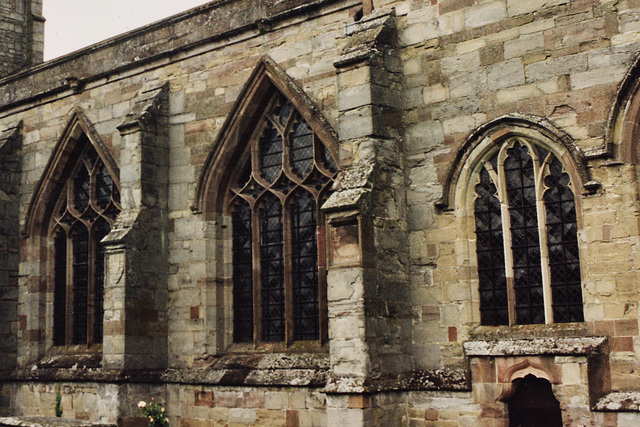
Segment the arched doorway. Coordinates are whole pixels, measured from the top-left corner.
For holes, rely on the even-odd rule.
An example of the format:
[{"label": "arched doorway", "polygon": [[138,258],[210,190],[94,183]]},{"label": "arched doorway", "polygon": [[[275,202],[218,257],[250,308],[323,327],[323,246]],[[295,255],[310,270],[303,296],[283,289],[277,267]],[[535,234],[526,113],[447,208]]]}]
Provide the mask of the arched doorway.
[{"label": "arched doorway", "polygon": [[510,427],[562,427],[562,415],[559,403],[555,397],[552,390],[551,383],[545,379],[534,377],[536,376],[530,374],[522,378],[514,379],[513,384],[515,391],[508,403]]}]

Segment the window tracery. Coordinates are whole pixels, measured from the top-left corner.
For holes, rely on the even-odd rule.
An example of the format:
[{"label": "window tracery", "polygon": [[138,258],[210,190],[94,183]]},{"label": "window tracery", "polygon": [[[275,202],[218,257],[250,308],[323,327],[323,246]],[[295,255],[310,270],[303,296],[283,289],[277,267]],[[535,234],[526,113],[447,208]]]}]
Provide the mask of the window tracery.
[{"label": "window tracery", "polygon": [[558,157],[542,147],[517,138],[512,138],[480,166],[475,191],[474,209],[481,320],[482,325],[496,325],[577,322],[583,321],[582,298],[577,232],[575,197],[570,178]]},{"label": "window tracery", "polygon": [[319,207],[326,198],[337,170],[336,163],[327,149],[293,104],[273,87],[272,94],[252,136],[227,192],[226,209],[232,220],[233,321],[235,342],[286,342],[322,339],[326,332],[326,304],[324,300],[326,281],[324,265],[323,220]]},{"label": "window tracery", "polygon": [[104,248],[100,242],[109,232],[117,215],[120,211],[120,199],[118,189],[104,163],[87,137],[83,135],[78,143],[80,153],[76,162],[63,185],[50,222],[50,235],[53,241],[54,298],[53,319],[53,337],[54,345],[63,345],[94,344],[102,342],[103,328],[104,268]]}]

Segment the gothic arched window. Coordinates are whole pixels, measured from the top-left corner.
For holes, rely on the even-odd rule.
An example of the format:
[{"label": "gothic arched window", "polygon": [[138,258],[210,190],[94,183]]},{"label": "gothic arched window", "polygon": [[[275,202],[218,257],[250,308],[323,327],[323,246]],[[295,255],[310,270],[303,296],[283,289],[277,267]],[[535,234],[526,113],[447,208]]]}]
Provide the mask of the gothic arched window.
[{"label": "gothic arched window", "polygon": [[543,147],[512,137],[494,154],[481,164],[475,192],[474,212],[475,220],[481,320],[482,325],[502,325],[577,322],[583,321],[583,308],[577,230],[576,204],[571,180],[559,158]]},{"label": "gothic arched window", "polygon": [[267,106],[254,131],[235,173],[231,176],[226,205],[232,226],[233,322],[235,342],[286,342],[322,339],[326,334],[326,282],[323,223],[320,205],[327,196],[337,170],[336,163],[327,149],[291,102],[273,87],[273,94],[267,98]]},{"label": "gothic arched window", "polygon": [[101,241],[110,231],[114,221],[120,210],[119,192],[115,183],[96,150],[86,136],[83,134],[77,146],[78,157],[63,185],[51,218],[50,227],[53,244],[54,308],[53,313],[53,337],[54,345],[101,344],[103,333],[104,251]]}]

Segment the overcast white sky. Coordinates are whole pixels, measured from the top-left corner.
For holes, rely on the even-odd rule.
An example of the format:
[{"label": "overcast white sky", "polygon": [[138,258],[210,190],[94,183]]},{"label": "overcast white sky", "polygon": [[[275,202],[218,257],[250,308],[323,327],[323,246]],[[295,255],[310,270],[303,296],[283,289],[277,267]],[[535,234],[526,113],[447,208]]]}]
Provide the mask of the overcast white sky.
[{"label": "overcast white sky", "polygon": [[45,28],[45,60],[49,60],[97,42],[211,1],[212,0],[43,0],[43,14],[46,19]]}]

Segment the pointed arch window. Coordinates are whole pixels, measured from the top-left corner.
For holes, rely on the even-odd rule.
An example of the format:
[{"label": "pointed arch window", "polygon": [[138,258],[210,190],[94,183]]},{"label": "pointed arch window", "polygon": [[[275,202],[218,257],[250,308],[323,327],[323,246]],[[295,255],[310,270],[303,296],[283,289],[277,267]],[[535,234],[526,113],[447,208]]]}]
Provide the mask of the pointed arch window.
[{"label": "pointed arch window", "polygon": [[559,158],[545,148],[517,138],[512,138],[481,164],[475,189],[474,208],[481,319],[483,325],[496,325],[579,322],[584,320],[580,272],[575,195],[570,178]]},{"label": "pointed arch window", "polygon": [[286,342],[323,339],[327,336],[326,303],[326,282],[323,217],[319,207],[326,198],[337,171],[336,163],[328,150],[297,109],[282,93],[272,87],[264,111],[259,119],[236,170],[231,176],[226,197],[226,212],[231,216],[232,230],[233,337],[235,342]]},{"label": "pointed arch window", "polygon": [[121,209],[118,188],[100,156],[86,136],[82,134],[73,153],[78,156],[76,162],[69,167],[50,221],[50,234],[53,245],[54,306],[53,313],[53,337],[54,345],[88,345],[101,343],[103,334],[104,262],[104,250],[101,240],[110,232],[114,221]]}]

